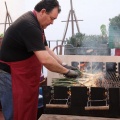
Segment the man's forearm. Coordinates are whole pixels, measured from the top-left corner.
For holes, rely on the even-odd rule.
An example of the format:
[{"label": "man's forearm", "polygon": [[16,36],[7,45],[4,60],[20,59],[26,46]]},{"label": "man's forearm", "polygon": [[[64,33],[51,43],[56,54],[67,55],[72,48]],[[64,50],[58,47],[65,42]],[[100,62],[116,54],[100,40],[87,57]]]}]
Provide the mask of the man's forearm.
[{"label": "man's forearm", "polygon": [[69,70],[64,67],[59,63],[58,62],[55,58],[50,55],[47,51],[37,51],[35,52],[34,52],[40,62],[41,63],[49,70],[53,72],[61,73],[64,74],[62,73],[67,73],[68,71]]},{"label": "man's forearm", "polygon": [[58,63],[62,65],[62,60],[50,49],[47,45],[46,49],[51,56],[56,60],[57,60]]},{"label": "man's forearm", "polygon": [[57,62],[55,61],[57,60],[52,60],[52,62],[46,63],[44,65],[47,69],[53,72],[55,72],[63,74],[68,72],[68,69],[67,69],[61,65]]}]

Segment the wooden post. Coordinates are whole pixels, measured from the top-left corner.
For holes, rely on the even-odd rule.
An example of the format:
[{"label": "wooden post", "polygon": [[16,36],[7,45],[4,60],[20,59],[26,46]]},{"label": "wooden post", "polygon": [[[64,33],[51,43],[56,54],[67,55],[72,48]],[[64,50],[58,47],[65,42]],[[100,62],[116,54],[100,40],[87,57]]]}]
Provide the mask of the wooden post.
[{"label": "wooden post", "polygon": [[[4,29],[4,35],[6,30],[6,25],[9,24],[9,27],[11,25],[12,21],[10,14],[9,14],[6,2],[5,1],[6,12],[6,16],[4,26],[5,24]],[[7,21],[8,21],[8,22],[7,23]]]},{"label": "wooden post", "polygon": [[[65,29],[63,36],[61,45],[59,55],[62,55],[62,48],[66,35],[69,23],[70,22],[71,22],[72,30],[72,36],[74,36],[74,22],[76,22],[77,29],[80,34],[79,24],[78,26],[78,21],[84,21],[82,20],[77,20],[77,18],[75,14],[75,10],[74,12],[73,7],[72,0],[70,0],[71,10],[69,12],[67,21],[63,21],[61,22],[66,22],[66,26]],[[70,21],[70,17],[71,15],[71,19]]]}]

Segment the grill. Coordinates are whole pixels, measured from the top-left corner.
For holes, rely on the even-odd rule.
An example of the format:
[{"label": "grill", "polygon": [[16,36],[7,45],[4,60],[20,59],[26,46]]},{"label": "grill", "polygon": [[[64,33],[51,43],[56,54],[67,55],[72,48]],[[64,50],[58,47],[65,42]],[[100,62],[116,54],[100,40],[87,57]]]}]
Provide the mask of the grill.
[{"label": "grill", "polygon": [[[45,107],[45,109],[46,113],[59,114],[81,115],[91,116],[110,117],[120,117],[120,68],[119,57],[114,56],[64,56],[63,59],[67,63],[77,67],[81,70],[83,74],[82,78],[72,79],[73,78],[67,79],[62,76],[63,75],[48,72],[48,83],[52,88],[57,87],[59,87],[59,91],[61,91],[60,87],[62,86],[69,88],[68,101],[68,103],[63,104],[68,106],[67,107],[61,108],[54,107],[54,108],[49,108]],[[62,93],[67,92],[63,92],[62,90]],[[50,104],[50,103],[51,102],[47,103]],[[75,60],[77,61],[72,61]],[[54,88],[53,91],[54,93]]]}]

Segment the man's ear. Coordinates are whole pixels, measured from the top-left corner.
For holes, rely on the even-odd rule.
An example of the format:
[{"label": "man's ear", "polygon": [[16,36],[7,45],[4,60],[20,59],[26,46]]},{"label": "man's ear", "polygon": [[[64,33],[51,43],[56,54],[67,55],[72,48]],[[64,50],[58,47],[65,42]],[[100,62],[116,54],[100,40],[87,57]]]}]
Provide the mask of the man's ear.
[{"label": "man's ear", "polygon": [[42,9],[41,11],[42,15],[44,13],[46,13],[46,9]]}]

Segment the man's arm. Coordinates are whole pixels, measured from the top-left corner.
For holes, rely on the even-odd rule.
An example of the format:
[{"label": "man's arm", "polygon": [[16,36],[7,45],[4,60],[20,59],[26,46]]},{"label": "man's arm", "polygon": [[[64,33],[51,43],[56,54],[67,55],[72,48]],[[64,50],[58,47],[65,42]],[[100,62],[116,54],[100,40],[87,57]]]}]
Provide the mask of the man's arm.
[{"label": "man's arm", "polygon": [[58,60],[59,61],[56,60],[57,58],[58,57],[54,58],[54,54],[51,55],[50,52],[49,54],[47,50],[42,50],[44,51],[34,51],[35,54],[40,62],[49,70],[53,72],[55,72],[63,74],[68,72],[69,70],[62,66],[59,62],[62,62]]},{"label": "man's arm", "polygon": [[73,66],[68,65],[59,58],[47,45],[46,48],[46,49],[51,56],[56,60],[57,60],[57,62],[63,66],[68,69],[74,70],[78,70],[78,68]]},{"label": "man's arm", "polygon": [[62,61],[51,49],[47,46],[45,47],[49,54],[56,60],[57,60],[58,63],[62,65],[63,62]]},{"label": "man's arm", "polygon": [[72,70],[68,69],[64,67],[59,63],[58,62],[58,61],[51,56],[47,51],[48,50],[44,50],[42,51],[34,51],[34,52],[41,64],[42,64],[49,70],[53,72],[61,73],[62,74],[66,77],[71,78],[75,78],[79,76],[79,72]]}]

